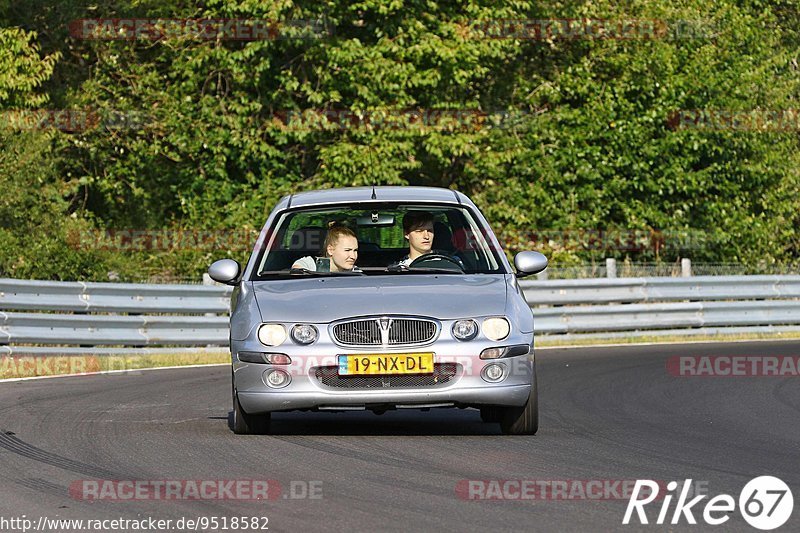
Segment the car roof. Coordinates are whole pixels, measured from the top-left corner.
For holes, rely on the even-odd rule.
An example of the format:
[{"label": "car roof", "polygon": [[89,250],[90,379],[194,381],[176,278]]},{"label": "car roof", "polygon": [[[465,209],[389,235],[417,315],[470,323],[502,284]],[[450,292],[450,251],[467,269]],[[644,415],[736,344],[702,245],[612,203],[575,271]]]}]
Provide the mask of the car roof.
[{"label": "car roof", "polygon": [[423,202],[456,204],[471,203],[466,196],[456,191],[444,188],[412,186],[366,186],[317,190],[297,193],[285,198],[287,208],[354,202]]}]

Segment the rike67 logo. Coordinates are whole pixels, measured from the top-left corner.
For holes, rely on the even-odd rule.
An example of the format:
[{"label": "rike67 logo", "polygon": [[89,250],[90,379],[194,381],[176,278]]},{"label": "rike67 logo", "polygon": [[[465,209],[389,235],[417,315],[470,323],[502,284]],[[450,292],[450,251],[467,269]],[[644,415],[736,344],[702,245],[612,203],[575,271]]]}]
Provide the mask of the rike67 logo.
[{"label": "rike67 logo", "polygon": [[[793,511],[793,497],[788,485],[778,478],[770,476],[760,476],[749,481],[744,487],[739,495],[738,506],[740,512],[747,523],[760,530],[772,530],[786,523]],[[637,480],[627,507],[622,523],[628,526],[635,511],[640,524],[648,524],[648,518],[644,508],[661,496],[663,500],[655,524],[665,524],[668,517],[673,496],[678,494],[678,481],[668,482],[666,495],[659,495],[660,484],[651,480]],[[725,494],[720,494],[707,501],[702,509],[702,518],[708,525],[720,525],[728,521],[731,513],[736,510],[736,502],[732,496]],[[669,523],[678,525],[683,518],[689,524],[697,524],[694,513],[701,509],[692,510],[708,495],[702,495],[689,499],[692,480],[686,479],[681,489]]]}]

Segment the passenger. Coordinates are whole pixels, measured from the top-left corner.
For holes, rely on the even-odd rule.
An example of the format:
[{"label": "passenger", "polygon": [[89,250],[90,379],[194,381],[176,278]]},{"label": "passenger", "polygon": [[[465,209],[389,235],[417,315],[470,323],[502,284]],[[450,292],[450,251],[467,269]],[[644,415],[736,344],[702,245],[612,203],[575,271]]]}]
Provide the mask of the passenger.
[{"label": "passenger", "polygon": [[315,258],[311,256],[305,256],[295,261],[291,269],[305,269],[310,271],[351,272],[362,272],[355,265],[358,255],[358,242],[356,234],[348,227],[339,223],[332,223],[329,227],[325,240],[323,250],[326,256],[322,258]]},{"label": "passenger", "polygon": [[427,211],[410,211],[403,217],[403,231],[405,239],[408,240],[409,248],[409,254],[398,262],[390,266],[395,267],[408,268],[411,263],[420,256],[431,253],[443,255],[453,258],[458,265],[463,269],[464,265],[460,259],[452,254],[439,250],[432,249],[434,237],[434,215]]}]

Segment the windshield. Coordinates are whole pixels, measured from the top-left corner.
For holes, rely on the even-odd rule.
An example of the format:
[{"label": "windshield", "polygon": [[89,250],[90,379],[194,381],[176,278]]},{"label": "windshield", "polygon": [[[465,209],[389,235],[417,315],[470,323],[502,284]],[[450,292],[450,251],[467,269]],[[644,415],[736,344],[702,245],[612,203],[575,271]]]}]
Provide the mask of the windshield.
[{"label": "windshield", "polygon": [[[479,221],[467,207],[401,204],[377,204],[363,208],[359,206],[316,207],[288,211],[278,218],[257,261],[254,280],[311,276],[356,275],[409,275],[425,273],[460,274],[488,274],[505,273],[499,257],[500,250],[494,250],[486,236],[490,230],[481,226]],[[341,259],[347,253],[356,253],[355,267]]]}]

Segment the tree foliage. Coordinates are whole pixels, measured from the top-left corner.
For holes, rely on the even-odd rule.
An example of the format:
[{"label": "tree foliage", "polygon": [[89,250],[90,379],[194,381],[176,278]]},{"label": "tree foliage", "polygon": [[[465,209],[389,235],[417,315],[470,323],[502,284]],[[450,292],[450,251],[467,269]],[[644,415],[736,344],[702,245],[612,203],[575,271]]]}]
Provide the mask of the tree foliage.
[{"label": "tree foliage", "polygon": [[[26,213],[48,212],[53,224],[102,228],[258,229],[277,199],[287,193],[317,188],[371,184],[426,185],[456,188],[473,197],[512,251],[536,247],[560,264],[609,256],[672,260],[681,255],[707,261],[776,263],[796,260],[800,254],[800,186],[797,131],[745,131],[732,128],[683,128],[674,118],[682,110],[765,113],[798,108],[798,16],[792,1],[657,2],[653,0],[446,3],[416,0],[342,2],[209,0],[197,8],[175,0],[110,2],[31,0],[25,8],[4,6],[0,59],[0,104],[5,109],[42,107],[48,99],[66,109],[91,109],[101,123],[84,131],[35,133],[7,131],[0,141],[36,159],[36,170],[17,182]],[[160,40],[81,40],[69,35],[69,21],[95,17],[254,19],[283,21],[282,38],[256,41],[198,40],[184,35]],[[135,261],[74,247],[49,269],[30,252],[22,254],[41,270],[12,270],[10,259],[0,263],[1,275],[100,277],[111,267],[129,278],[154,270],[196,275],[219,251],[133,254]],[[484,32],[479,21],[549,19],[659,20],[669,31],[653,38],[611,39],[497,39]],[[645,232],[684,232],[694,236],[692,243],[660,249],[594,251],[552,240],[532,240],[531,233],[546,230],[637,230]],[[293,127],[286,116],[318,116],[335,110],[366,119],[416,110],[489,115],[485,122],[407,127],[344,127],[336,120]],[[329,32],[312,39],[288,21],[321,20]],[[24,242],[25,232],[11,230],[6,238]],[[227,253],[241,260],[247,250],[230,248]],[[39,188],[31,181],[38,174],[49,186]]]}]

